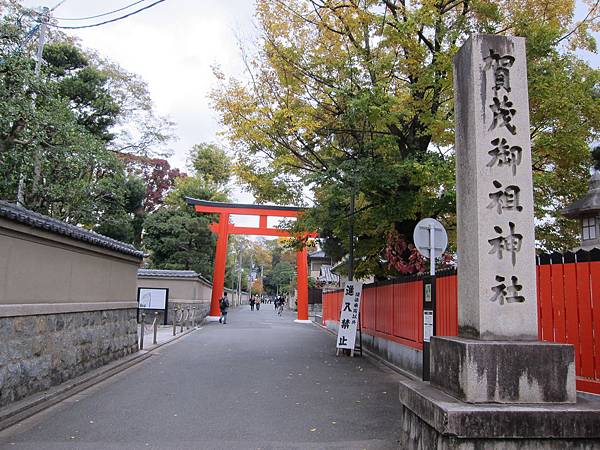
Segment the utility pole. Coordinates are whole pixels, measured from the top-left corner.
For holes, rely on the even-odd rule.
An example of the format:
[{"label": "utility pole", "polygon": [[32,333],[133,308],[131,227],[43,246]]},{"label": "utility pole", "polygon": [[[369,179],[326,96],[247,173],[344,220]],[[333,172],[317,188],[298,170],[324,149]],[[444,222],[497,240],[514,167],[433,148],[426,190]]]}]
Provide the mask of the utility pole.
[{"label": "utility pole", "polygon": [[40,29],[40,34],[38,42],[38,46],[36,54],[36,63],[34,71],[35,76],[39,77],[41,69],[41,65],[43,54],[43,52],[46,40],[46,35],[51,11],[47,6],[42,9]]},{"label": "utility pole", "polygon": [[252,291],[253,273],[253,255],[251,252],[250,257],[250,262],[249,281],[249,291],[250,295],[252,295]]},{"label": "utility pole", "polygon": [[[231,290],[237,293],[236,284],[236,280],[235,271],[237,267],[238,263],[238,255],[236,251],[235,255],[234,262],[232,270],[232,276],[231,280],[232,282],[231,286]],[[239,297],[234,296],[234,304],[238,305],[241,303]]]},{"label": "utility pole", "polygon": [[352,192],[350,202],[350,208],[349,215],[350,213],[349,230],[349,257],[348,280],[353,282],[354,272],[354,226],[355,202],[355,189],[353,185]]},{"label": "utility pole", "polygon": [[242,260],[242,248],[238,247],[239,258],[238,263],[238,299],[241,305],[241,301],[242,285],[241,287],[242,279],[242,267],[243,269]]},{"label": "utility pole", "polygon": [[[45,46],[48,27],[52,12],[67,0],[62,0],[51,9],[47,7],[43,7],[40,16],[40,28],[37,51],[36,52],[36,62],[34,70],[34,74],[36,78],[40,77],[44,46]],[[25,189],[25,175],[23,171],[21,171],[17,191],[17,206],[23,207],[24,203]],[[41,152],[38,147],[35,152],[34,170],[35,174],[35,179],[38,180],[41,176]],[[35,92],[32,100],[35,102]]]},{"label": "utility pole", "polygon": [[288,307],[292,309],[293,305],[292,301],[295,296],[295,294],[294,296],[296,290],[292,287],[293,285],[293,279],[296,274],[297,276],[297,272],[294,272],[290,273],[290,285],[288,291]]},{"label": "utility pole", "polygon": [[[41,72],[41,68],[44,46],[45,46],[47,29],[50,18],[50,10],[47,6],[42,9],[38,45],[36,55],[36,61],[34,71],[35,79],[39,78]],[[22,169],[20,174],[17,192],[17,206],[24,207],[25,185],[25,175]],[[34,170],[36,173],[39,171],[40,159],[39,149],[36,149],[35,153]],[[35,103],[36,96],[34,92],[33,97],[33,102]]]}]

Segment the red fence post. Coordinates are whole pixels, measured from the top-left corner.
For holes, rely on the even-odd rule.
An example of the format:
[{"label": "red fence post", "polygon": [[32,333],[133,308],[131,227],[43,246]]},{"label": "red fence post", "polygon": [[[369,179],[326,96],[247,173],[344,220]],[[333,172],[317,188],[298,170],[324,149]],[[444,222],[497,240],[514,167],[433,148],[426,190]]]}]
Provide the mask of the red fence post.
[{"label": "red fence post", "polygon": [[436,330],[438,336],[458,336],[458,305],[457,274],[445,275],[438,274],[436,278],[436,291],[437,301],[436,305],[437,309],[436,314]]},{"label": "red fence post", "polygon": [[593,332],[595,337],[594,348],[594,378],[599,384],[598,389],[595,393],[600,394],[600,261],[590,263],[590,269],[591,289],[593,313],[592,317],[593,327]]},{"label": "red fence post", "polygon": [[550,266],[551,278],[552,300],[552,307],[554,322],[554,342],[566,343],[566,337],[565,303],[563,285],[563,268],[562,261],[557,259],[556,254],[555,254],[550,256],[553,258],[552,263]]},{"label": "red fence post", "polygon": [[542,255],[540,258],[540,264],[538,267],[538,278],[537,282],[538,286],[538,310],[541,311],[541,317],[538,318],[542,325],[542,330],[540,339],[546,341],[554,341],[554,319],[552,299],[552,278],[550,262],[548,255]]},{"label": "red fence post", "polygon": [[581,261],[576,264],[577,292],[579,319],[579,337],[578,339],[581,344],[578,353],[581,359],[581,363],[579,367],[579,375],[590,378],[594,377],[594,353],[592,304],[590,276],[590,262]]},{"label": "red fence post", "polygon": [[566,342],[573,345],[575,348],[576,373],[580,374],[581,363],[579,333],[578,305],[579,301],[577,287],[575,255],[569,252],[562,256],[564,261],[563,270],[563,288],[565,303],[565,318]]}]

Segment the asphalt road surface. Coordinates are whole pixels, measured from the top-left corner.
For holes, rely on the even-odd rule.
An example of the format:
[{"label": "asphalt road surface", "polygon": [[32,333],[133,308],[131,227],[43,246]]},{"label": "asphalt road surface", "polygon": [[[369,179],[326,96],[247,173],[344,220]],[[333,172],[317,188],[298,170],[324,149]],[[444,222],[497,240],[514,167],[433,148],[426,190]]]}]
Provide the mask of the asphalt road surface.
[{"label": "asphalt road surface", "polygon": [[400,406],[398,399],[398,375],[363,358],[335,357],[335,337],[311,324],[295,324],[292,312],[286,312],[280,317],[274,313],[273,306],[266,304],[257,312],[247,308],[230,311],[228,325],[213,323],[157,350],[149,359],[19,424],[0,433],[0,448],[5,449],[257,449],[398,449]]}]

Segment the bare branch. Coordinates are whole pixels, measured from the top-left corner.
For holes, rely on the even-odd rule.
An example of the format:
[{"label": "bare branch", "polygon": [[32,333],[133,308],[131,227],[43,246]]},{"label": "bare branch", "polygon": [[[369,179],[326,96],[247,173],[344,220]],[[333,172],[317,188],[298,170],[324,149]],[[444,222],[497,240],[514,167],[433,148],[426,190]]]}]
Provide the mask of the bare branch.
[{"label": "bare branch", "polygon": [[586,16],[583,20],[579,22],[575,28],[554,42],[553,45],[557,45],[564,40],[569,38],[573,34],[578,31],[579,28],[586,22],[594,20],[600,16],[592,16],[592,13],[598,8],[600,4],[600,0],[597,0],[595,4],[591,7]]}]

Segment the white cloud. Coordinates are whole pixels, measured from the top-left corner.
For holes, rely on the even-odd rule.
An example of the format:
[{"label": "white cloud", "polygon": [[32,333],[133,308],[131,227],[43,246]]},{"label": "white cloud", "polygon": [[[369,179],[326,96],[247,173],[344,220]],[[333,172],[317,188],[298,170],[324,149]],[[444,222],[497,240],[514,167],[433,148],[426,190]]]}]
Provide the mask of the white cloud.
[{"label": "white cloud", "polygon": [[[216,114],[211,110],[207,96],[215,82],[211,66],[220,65],[226,73],[241,76],[244,70],[239,51],[236,35],[252,35],[252,18],[255,4],[250,0],[167,0],[161,4],[121,21],[95,28],[79,30],[63,30],[68,34],[79,37],[84,47],[96,50],[103,56],[115,61],[127,70],[138,74],[147,82],[158,113],[167,116],[176,123],[175,131],[179,139],[171,145],[174,152],[171,162],[175,166],[184,168],[187,151],[196,143],[221,141],[217,136],[219,126]],[[74,18],[95,15],[125,6],[133,0],[105,0],[98,2],[75,0],[68,0],[54,11],[54,16],[62,18]],[[29,7],[54,6],[59,0],[23,0],[23,4]],[[59,25],[79,25],[103,21],[111,16],[80,22],[60,20]],[[115,15],[121,15],[153,2],[148,1]],[[238,194],[244,201],[251,202],[251,196]]]}]

